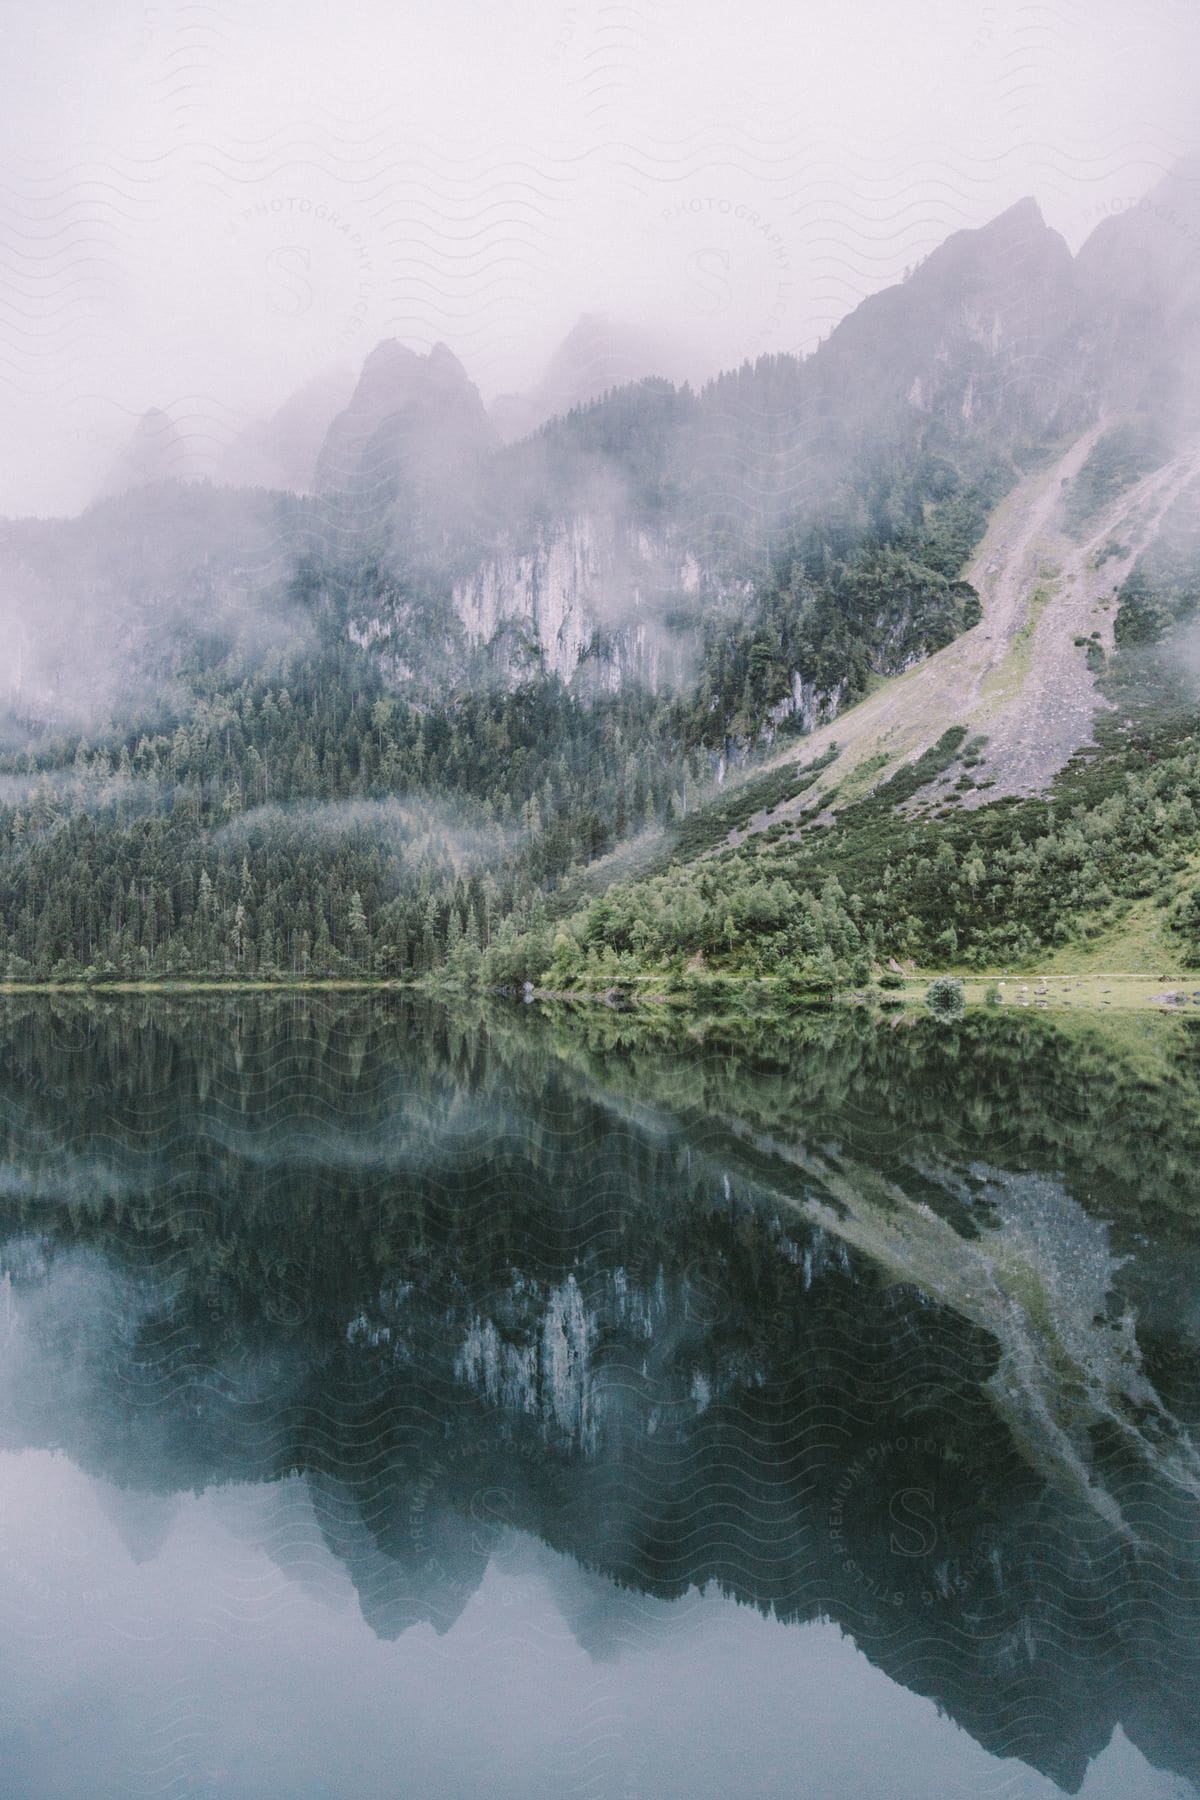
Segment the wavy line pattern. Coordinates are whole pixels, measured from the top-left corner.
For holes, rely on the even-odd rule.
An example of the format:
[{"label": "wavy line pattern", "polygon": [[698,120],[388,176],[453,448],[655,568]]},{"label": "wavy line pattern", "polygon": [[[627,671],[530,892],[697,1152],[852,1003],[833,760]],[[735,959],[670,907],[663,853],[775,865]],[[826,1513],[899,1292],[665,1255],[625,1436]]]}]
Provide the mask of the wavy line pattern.
[{"label": "wavy line pattern", "polygon": [[[1030,189],[1077,236],[1114,192],[1143,193],[1185,149],[1180,109],[1151,98],[1152,68],[1182,63],[1195,34],[1191,10],[1162,0],[1103,26],[1102,55],[1138,74],[1124,113],[1091,98],[1065,118],[1057,97],[1076,73],[1093,22],[1071,0],[1001,9],[982,1],[936,12],[923,54],[942,94],[971,96],[969,126],[950,108],[954,131],[894,126],[866,101],[895,42],[886,19],[854,43],[862,99],[831,110],[827,86],[848,80],[819,30],[772,19],[756,61],[731,21],[690,15],[673,0],[591,1],[518,22],[485,102],[470,45],[449,44],[365,8],[363,51],[336,41],[326,69],[299,27],[275,70],[263,60],[261,26],[221,5],[147,4],[127,65],[112,67],[116,110],[104,134],[0,147],[0,380],[24,419],[81,440],[113,442],[116,416],[166,406],[171,389],[202,395],[204,419],[229,414],[227,441],[247,416],[326,364],[394,335],[422,350],[447,339],[490,395],[526,380],[533,356],[570,313],[600,306],[682,328],[695,375],[765,349],[808,351],[854,306],[962,226],[979,224]],[[217,434],[182,417],[176,422],[197,469],[219,467]],[[715,88],[697,57],[707,29],[728,82]],[[369,63],[371,42],[399,74],[389,85]],[[288,55],[304,74],[288,85]]]}]

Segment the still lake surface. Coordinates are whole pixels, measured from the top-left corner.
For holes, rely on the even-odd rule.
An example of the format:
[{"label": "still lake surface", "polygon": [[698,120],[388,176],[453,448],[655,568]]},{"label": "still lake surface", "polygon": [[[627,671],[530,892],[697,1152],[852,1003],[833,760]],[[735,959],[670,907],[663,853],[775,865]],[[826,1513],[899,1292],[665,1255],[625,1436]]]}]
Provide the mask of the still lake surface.
[{"label": "still lake surface", "polygon": [[1156,1800],[1197,1794],[1200,1761],[1200,1028],[1183,1019],[883,1021],[843,1012],[770,1045],[653,1041],[619,1014],[545,1020],[522,1008],[469,1018],[380,995],[0,1000],[0,1792],[39,1800],[128,1797],[735,1797]]}]

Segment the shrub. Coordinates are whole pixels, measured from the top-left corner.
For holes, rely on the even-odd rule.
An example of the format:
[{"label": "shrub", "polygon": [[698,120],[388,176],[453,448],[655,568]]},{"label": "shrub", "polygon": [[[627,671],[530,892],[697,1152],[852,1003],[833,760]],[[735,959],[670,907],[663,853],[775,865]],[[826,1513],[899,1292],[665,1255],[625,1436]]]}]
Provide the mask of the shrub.
[{"label": "shrub", "polygon": [[965,1010],[965,995],[962,981],[951,977],[939,977],[929,984],[926,995],[926,1003],[930,1011],[942,1018],[960,1018]]}]

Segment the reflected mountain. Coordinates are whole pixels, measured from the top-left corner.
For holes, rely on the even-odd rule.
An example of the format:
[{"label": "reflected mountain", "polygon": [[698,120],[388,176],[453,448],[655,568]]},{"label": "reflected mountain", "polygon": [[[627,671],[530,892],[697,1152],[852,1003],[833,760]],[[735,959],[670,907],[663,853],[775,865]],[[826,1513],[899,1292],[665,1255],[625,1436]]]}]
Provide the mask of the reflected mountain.
[{"label": "reflected mountain", "polygon": [[684,1596],[709,1584],[787,1623],[832,1618],[888,1677],[935,1702],[993,1754],[1021,1758],[1071,1793],[1118,1726],[1154,1766],[1200,1781],[1200,1464],[1197,1460],[1200,1228],[1193,1202],[1200,1122],[1200,1040],[1185,1020],[1139,1020],[1106,1033],[1017,1018],[883,1025],[857,1013],[821,1017],[752,1056],[719,1037],[682,1046],[618,1016],[543,1021],[526,1010],[466,1021],[389,996],[202,998],[184,1001],[4,1001],[0,1049],[0,1446],[60,1449],[102,1483],[102,1503],[135,1560],[155,1556],[181,1492],[270,1483],[278,1505],[253,1528],[295,1582],[329,1590],[326,1552],[346,1571],[372,1630],[393,1639],[421,1621],[448,1632],[495,1561],[542,1572],[580,1644],[603,1660],[636,1635],[667,1632]]}]

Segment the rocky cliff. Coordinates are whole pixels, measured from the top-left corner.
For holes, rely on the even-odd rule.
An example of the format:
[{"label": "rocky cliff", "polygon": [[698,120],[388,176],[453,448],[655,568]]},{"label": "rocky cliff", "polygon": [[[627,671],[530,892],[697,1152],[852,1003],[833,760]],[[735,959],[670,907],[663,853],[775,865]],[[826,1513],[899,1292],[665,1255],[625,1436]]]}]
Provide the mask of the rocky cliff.
[{"label": "rocky cliff", "polygon": [[505,543],[453,588],[453,606],[471,646],[490,648],[497,661],[514,675],[538,666],[568,683],[579,677],[606,691],[633,679],[654,687],[679,685],[694,665],[698,608],[712,599],[745,602],[749,588],[722,576],[712,564],[701,560],[675,531],[650,532],[629,519],[611,513],[578,515],[537,526],[525,544]]}]

